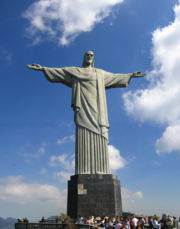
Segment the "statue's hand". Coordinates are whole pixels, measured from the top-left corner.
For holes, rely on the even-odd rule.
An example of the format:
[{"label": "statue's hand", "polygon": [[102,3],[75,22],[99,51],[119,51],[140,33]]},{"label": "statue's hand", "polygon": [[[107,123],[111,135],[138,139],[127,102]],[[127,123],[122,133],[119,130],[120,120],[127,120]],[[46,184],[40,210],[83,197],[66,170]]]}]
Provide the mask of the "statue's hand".
[{"label": "statue's hand", "polygon": [[139,72],[134,72],[133,74],[132,72],[132,77],[137,78],[146,76],[145,75],[145,73]]},{"label": "statue's hand", "polygon": [[31,64],[26,66],[29,68],[35,70],[43,70],[43,67],[41,65],[37,64]]}]

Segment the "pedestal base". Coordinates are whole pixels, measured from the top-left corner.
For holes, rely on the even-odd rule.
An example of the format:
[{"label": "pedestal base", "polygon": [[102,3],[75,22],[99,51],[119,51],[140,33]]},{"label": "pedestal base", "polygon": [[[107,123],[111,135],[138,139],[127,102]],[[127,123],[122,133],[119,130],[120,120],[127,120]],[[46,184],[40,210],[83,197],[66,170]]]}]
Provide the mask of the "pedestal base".
[{"label": "pedestal base", "polygon": [[121,195],[120,182],[110,174],[103,175],[101,174],[80,174],[78,175],[71,176],[71,178],[68,182],[68,194],[67,213],[71,218],[76,218],[80,215],[85,217],[92,216],[113,216],[122,215],[122,206]]}]

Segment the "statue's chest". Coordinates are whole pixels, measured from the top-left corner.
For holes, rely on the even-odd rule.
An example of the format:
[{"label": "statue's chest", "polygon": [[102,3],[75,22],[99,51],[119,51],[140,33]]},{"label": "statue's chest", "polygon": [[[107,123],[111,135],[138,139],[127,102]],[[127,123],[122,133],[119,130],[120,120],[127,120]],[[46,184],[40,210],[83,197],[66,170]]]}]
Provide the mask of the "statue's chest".
[{"label": "statue's chest", "polygon": [[81,71],[81,75],[85,78],[86,78],[90,80],[96,80],[97,78],[97,74],[96,70],[92,69],[82,69]]},{"label": "statue's chest", "polygon": [[97,94],[97,92],[102,86],[103,88],[103,77],[101,73],[97,69],[93,68],[78,68],[76,74],[80,76],[79,77],[80,80],[75,80],[74,83],[80,86],[76,86],[81,90],[83,91],[85,90],[92,94]]}]

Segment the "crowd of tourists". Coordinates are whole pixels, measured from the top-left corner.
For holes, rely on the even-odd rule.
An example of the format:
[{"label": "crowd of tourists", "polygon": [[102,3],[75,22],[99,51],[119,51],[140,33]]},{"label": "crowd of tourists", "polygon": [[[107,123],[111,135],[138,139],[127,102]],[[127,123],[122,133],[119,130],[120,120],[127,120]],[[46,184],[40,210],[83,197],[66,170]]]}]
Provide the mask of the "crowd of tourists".
[{"label": "crowd of tourists", "polygon": [[78,217],[77,221],[75,222],[78,224],[87,224],[97,228],[112,229],[112,228],[117,229],[149,229],[167,229],[180,228],[180,218],[176,220],[176,217],[163,215],[161,218],[155,215],[153,216],[140,216],[130,215],[132,216],[122,217],[106,217],[108,216],[102,217],[95,217],[93,216],[85,218],[83,217]]},{"label": "crowd of tourists", "polygon": [[[152,216],[139,216],[131,214],[128,214],[124,216],[110,217],[106,216],[102,217],[93,217],[95,216],[87,217],[83,217],[79,216],[75,223],[71,218],[65,214],[61,214],[61,216],[59,217],[54,217],[51,219],[45,219],[43,216],[42,219],[38,222],[41,224],[61,224],[67,227],[62,227],[64,228],[87,228],[87,225],[89,225],[89,228],[98,229],[152,229],[180,229],[180,216],[178,220],[176,217],[168,215],[168,216],[164,214],[161,218],[156,215]],[[18,219],[17,222],[22,224],[24,223],[28,224],[29,222],[27,218],[21,219],[23,220]],[[71,226],[73,225],[75,226],[75,224],[79,227],[73,227]]]}]

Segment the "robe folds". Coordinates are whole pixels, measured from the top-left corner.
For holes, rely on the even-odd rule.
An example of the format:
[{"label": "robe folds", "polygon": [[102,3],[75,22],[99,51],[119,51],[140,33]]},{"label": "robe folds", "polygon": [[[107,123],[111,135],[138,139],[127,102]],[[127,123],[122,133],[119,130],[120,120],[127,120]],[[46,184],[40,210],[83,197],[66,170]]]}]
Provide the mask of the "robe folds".
[{"label": "robe folds", "polygon": [[75,67],[53,68],[44,67],[43,71],[47,79],[51,82],[58,82],[72,88],[72,92],[71,105],[74,111],[74,119],[76,126],[76,150],[75,154],[76,160],[75,167],[75,174],[87,174],[96,173],[109,174],[109,163],[107,146],[108,142],[108,130],[109,126],[107,108],[105,89],[120,87],[125,87],[129,84],[132,74],[116,74],[110,73],[100,69],[91,67],[83,68],[85,67]]}]

